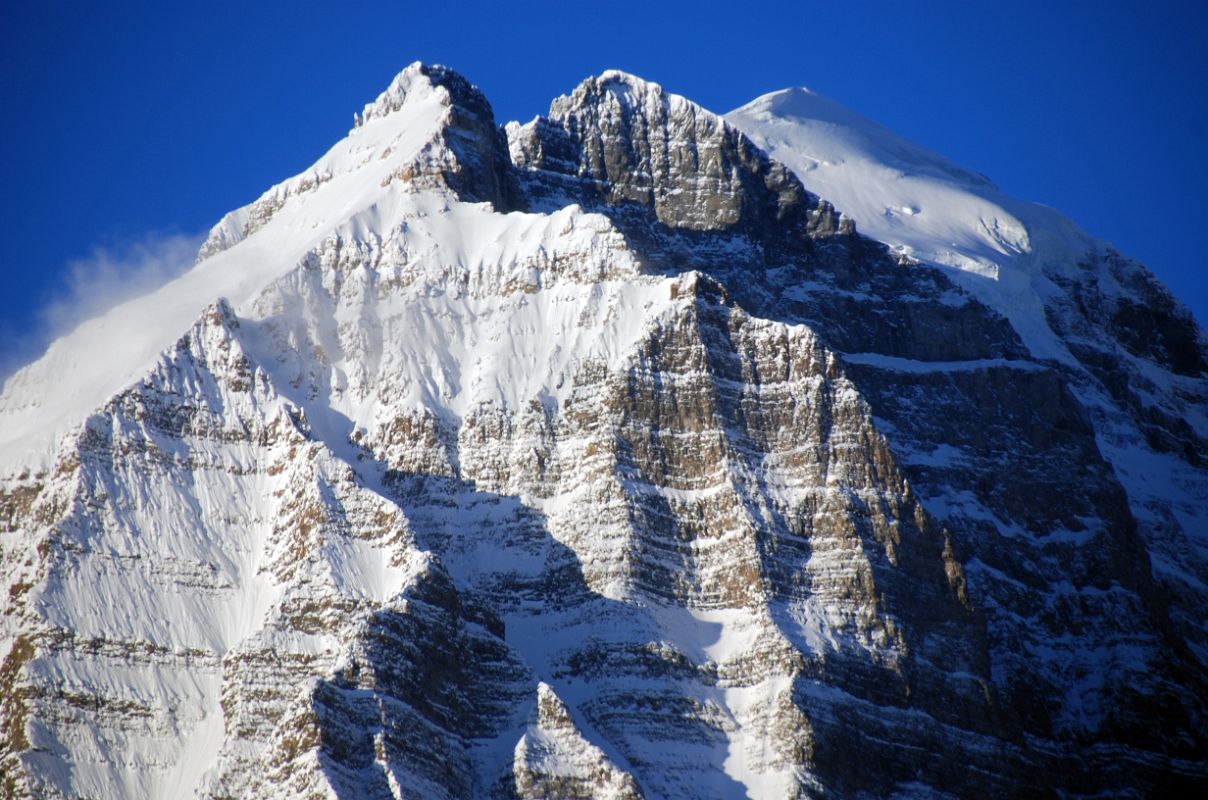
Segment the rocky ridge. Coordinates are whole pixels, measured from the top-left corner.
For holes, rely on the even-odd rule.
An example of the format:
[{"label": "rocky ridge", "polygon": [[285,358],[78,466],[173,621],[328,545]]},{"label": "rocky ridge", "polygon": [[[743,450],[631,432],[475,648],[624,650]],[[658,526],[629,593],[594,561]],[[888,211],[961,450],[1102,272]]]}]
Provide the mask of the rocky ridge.
[{"label": "rocky ridge", "polygon": [[[1073,360],[1037,356],[1010,320],[945,269],[916,261],[857,233],[855,224],[727,121],[650,83],[616,71],[589,79],[532,123],[499,128],[478,90],[448,69],[412,65],[359,118],[345,146],[216,226],[196,268],[221,276],[264,254],[256,243],[305,239],[232,300],[216,299],[128,385],[100,402],[55,446],[48,464],[13,465],[0,493],[5,597],[0,763],[6,796],[739,797],[1148,793],[1205,782],[1204,541],[1191,523],[1205,513],[1206,346],[1186,311],[1137,265],[1100,248],[1052,277],[1046,317]],[[1181,480],[1177,498],[1129,479],[1129,459],[1155,457]],[[31,402],[7,386],[0,413],[20,413]]]}]

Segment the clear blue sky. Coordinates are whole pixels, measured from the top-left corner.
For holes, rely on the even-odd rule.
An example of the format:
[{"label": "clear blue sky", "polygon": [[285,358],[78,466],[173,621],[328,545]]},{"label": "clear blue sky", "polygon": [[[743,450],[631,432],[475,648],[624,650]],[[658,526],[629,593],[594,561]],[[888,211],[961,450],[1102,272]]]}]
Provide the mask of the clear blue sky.
[{"label": "clear blue sky", "polygon": [[349,129],[353,115],[412,60],[446,63],[483,88],[501,120],[530,118],[587,75],[615,66],[642,75],[722,113],[772,89],[804,84],[993,179],[1009,193],[1056,207],[1090,231],[1146,263],[1208,323],[1208,261],[1202,240],[1208,227],[1208,13],[1201,2],[834,2],[387,3],[63,3],[4,3],[0,15],[0,198],[4,235],[0,258],[0,332],[7,354],[36,349],[40,314],[65,292],[69,266],[100,247],[119,256],[134,243],[173,232],[198,233],[272,184],[306,167]]}]

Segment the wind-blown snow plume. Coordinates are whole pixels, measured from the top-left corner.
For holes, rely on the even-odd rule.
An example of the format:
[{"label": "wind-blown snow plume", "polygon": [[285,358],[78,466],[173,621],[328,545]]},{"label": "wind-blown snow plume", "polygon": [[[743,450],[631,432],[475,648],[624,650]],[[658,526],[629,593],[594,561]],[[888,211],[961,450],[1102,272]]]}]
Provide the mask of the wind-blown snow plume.
[{"label": "wind-blown snow plume", "polygon": [[0,356],[0,386],[16,370],[38,357],[51,342],[70,332],[83,322],[100,315],[123,302],[155,290],[181,274],[194,264],[198,250],[204,240],[204,233],[188,234],[176,232],[149,232],[132,239],[115,244],[95,246],[87,256],[69,261],[63,283],[52,292],[46,304],[37,312],[33,330],[8,332],[4,349]]}]

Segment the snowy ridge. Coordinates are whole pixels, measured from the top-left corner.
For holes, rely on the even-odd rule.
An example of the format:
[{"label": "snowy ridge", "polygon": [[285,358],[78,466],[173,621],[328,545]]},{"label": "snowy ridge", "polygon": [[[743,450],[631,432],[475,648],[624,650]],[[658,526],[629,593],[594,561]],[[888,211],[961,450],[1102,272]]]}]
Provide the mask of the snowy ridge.
[{"label": "snowy ridge", "polygon": [[958,284],[1009,319],[1036,357],[1074,361],[1044,321],[1044,303],[1048,295],[1059,291],[1044,277],[1047,268],[1071,269],[1086,251],[1102,246],[1052,209],[1007,197],[984,176],[969,172],[824,97],[802,87],[767,94],[726,115],[726,120],[740,129],[760,147],[794,171],[807,189],[832,202],[840,211],[856,220],[859,231],[913,258],[948,268]]},{"label": "snowy ridge", "polygon": [[[239,310],[269,282],[297,264],[303,256],[341,226],[351,233],[379,225],[382,218],[396,213],[402,196],[412,191],[405,182],[390,183],[390,177],[432,157],[424,151],[435,143],[449,112],[448,92],[429,84],[414,64],[398,77],[381,101],[366,108],[379,110],[304,173],[269,190],[259,201],[226,216],[212,231],[196,268],[156,291],[116,307],[100,317],[87,321],[53,344],[41,359],[13,375],[5,384],[0,399],[0,471],[46,465],[53,441],[114,393],[137,378],[160,351],[181,335],[182,322],[196,318],[204,307],[218,297],[225,297]],[[58,389],[48,394],[43,388],[54,383]]]}]

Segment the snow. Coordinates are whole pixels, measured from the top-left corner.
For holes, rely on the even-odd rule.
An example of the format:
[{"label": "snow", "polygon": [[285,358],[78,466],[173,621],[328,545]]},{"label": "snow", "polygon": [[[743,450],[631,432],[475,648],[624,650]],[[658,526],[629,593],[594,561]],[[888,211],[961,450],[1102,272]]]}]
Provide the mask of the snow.
[{"label": "snow", "polygon": [[[379,214],[377,204],[406,191],[398,181],[383,189],[382,181],[415,159],[439,131],[448,111],[446,91],[431,86],[413,66],[397,78],[409,88],[405,104],[394,113],[374,117],[353,131],[305,173],[267,192],[263,198],[284,197],[283,207],[252,235],[242,238],[236,233],[250,206],[220,221],[217,236],[231,245],[158,290],[115,307],[101,316],[87,321],[52,345],[41,359],[12,375],[0,394],[0,474],[22,468],[46,467],[54,443],[109,397],[139,377],[165,347],[171,344],[208,304],[225,296],[238,311],[269,282],[292,268],[334,228],[367,223]],[[332,175],[311,191],[298,191],[320,175]]]},{"label": "snow", "polygon": [[[335,357],[331,365],[339,377],[331,402],[336,411],[352,419],[373,419],[377,409],[424,408],[458,418],[485,404],[514,410],[538,396],[559,405],[570,391],[575,367],[585,359],[598,358],[613,364],[643,332],[649,309],[669,303],[670,292],[663,281],[640,279],[635,262],[607,245],[621,243],[610,222],[572,206],[550,215],[497,214],[484,205],[455,203],[430,195],[406,196],[391,216],[405,220],[406,276],[416,282],[406,291],[379,297],[372,311],[359,310],[355,300],[346,313],[371,314],[370,324],[381,328],[380,340],[359,352],[335,342],[339,331],[328,331]],[[376,363],[378,374],[404,386],[404,394],[385,405],[368,387],[339,390],[366,363]],[[268,293],[252,316],[295,318],[299,310],[279,303],[280,293]],[[587,274],[564,280],[552,263],[572,251],[581,255],[576,266]],[[335,312],[338,321],[345,313],[343,306]]]},{"label": "snow", "polygon": [[764,95],[724,116],[748,138],[794,172],[809,191],[831,202],[840,212],[856,221],[858,231],[912,258],[941,267],[964,289],[1006,316],[1035,357],[1073,363],[1073,358],[1048,326],[1044,311],[1044,299],[1058,290],[1045,275],[1048,270],[1069,271],[1083,253],[1100,244],[1052,209],[1006,196],[983,175],[970,172],[810,90],[796,87]]}]

